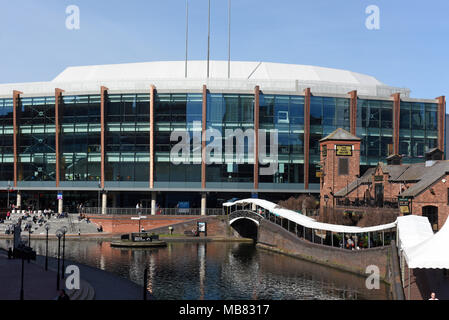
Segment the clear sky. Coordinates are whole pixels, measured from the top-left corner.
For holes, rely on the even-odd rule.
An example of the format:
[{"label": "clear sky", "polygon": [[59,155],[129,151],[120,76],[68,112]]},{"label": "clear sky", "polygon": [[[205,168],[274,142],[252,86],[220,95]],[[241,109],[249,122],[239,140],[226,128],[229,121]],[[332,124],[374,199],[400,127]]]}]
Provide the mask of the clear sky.
[{"label": "clear sky", "polygon": [[[243,61],[261,61],[313,65],[345,69],[371,75],[390,86],[405,87],[412,89],[412,98],[434,98],[441,95],[449,96],[449,0],[307,0],[232,0],[232,59]],[[0,83],[39,81],[49,81],[68,66],[168,60],[183,60],[185,55],[185,0],[19,0],[11,1],[1,0],[0,5]],[[207,51],[207,0],[190,0],[189,55],[191,59],[205,60]],[[227,60],[227,0],[211,0],[211,60]],[[380,8],[380,30],[369,30],[365,27],[366,9],[371,4]],[[73,4],[80,8],[80,30],[67,30],[66,25],[66,7]]]}]

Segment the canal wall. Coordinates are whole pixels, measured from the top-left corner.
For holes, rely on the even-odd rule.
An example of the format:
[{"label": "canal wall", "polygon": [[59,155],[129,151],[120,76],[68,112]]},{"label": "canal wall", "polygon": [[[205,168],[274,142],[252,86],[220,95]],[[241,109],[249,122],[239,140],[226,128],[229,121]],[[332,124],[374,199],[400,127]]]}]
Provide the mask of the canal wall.
[{"label": "canal wall", "polygon": [[169,232],[168,228],[169,226],[173,227],[173,234],[184,234],[184,231],[192,231],[192,228],[196,230],[198,222],[206,222],[207,226],[207,236],[211,237],[215,236],[224,237],[234,236],[228,224],[227,216],[211,216],[201,217],[201,216],[188,221],[183,221],[168,225],[156,228],[149,229],[149,231],[160,234],[166,234]]},{"label": "canal wall", "polygon": [[[107,233],[118,234],[138,232],[139,226],[139,221],[130,219],[136,215],[88,215],[89,219],[95,224],[103,226],[103,230]],[[147,216],[147,218],[140,221],[140,227],[148,230],[158,228],[167,227],[173,224],[192,221],[199,218],[197,216]]]},{"label": "canal wall", "polygon": [[358,250],[350,250],[317,244],[299,238],[294,234],[289,232],[280,226],[266,220],[260,222],[258,240],[257,247],[285,254],[353,273],[367,277],[366,268],[371,265],[375,265],[379,268],[381,280],[390,285],[391,294],[393,299],[402,300],[403,296],[402,287],[400,283],[400,274],[396,252],[394,244],[389,246]]},{"label": "canal wall", "polygon": [[[190,231],[196,228],[198,222],[207,222],[207,236],[227,236],[231,233],[227,223],[227,216],[147,216],[147,218],[140,221],[140,226],[147,231],[162,234],[168,234],[169,232],[168,227],[172,225],[174,234],[184,234],[184,231]],[[132,215],[89,215],[89,219],[94,223],[98,225],[102,225],[105,233],[122,234],[126,233],[137,232],[139,228],[139,220],[131,220]]]}]

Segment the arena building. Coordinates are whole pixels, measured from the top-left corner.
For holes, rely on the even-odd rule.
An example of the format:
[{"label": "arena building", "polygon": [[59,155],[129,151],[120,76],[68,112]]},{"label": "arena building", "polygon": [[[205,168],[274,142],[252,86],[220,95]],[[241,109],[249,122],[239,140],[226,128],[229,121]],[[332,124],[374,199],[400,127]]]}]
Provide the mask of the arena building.
[{"label": "arena building", "polygon": [[[403,163],[421,162],[427,151],[434,148],[445,149],[445,96],[434,99],[410,99],[410,90],[388,86],[371,76],[348,71],[312,66],[257,62],[231,62],[228,78],[228,62],[211,60],[207,79],[207,61],[174,61],[76,67],[69,67],[50,82],[0,84],[1,135],[0,184],[3,207],[10,198],[23,208],[30,205],[42,209],[50,206],[71,211],[82,201],[86,206],[108,208],[133,208],[139,201],[146,207],[168,208],[177,206],[199,208],[204,215],[207,208],[219,208],[222,202],[230,199],[257,196],[275,201],[302,193],[320,194],[320,140],[338,128],[342,128],[361,138],[360,163],[362,174],[392,154],[401,154]],[[225,131],[229,129],[250,133],[245,136],[244,162],[235,155],[238,145],[230,152],[212,152],[223,160],[209,163],[205,160],[209,143],[207,132],[212,129],[224,135],[218,143],[225,151]],[[268,175],[260,173],[269,163],[260,163],[261,148],[272,155],[274,149],[260,145],[261,131],[271,138],[272,131],[277,133],[275,144],[278,152],[275,173]],[[187,131],[191,137],[190,152],[183,155],[190,160],[183,163],[174,163],[171,152],[178,142],[171,139],[171,133],[177,130]]]}]

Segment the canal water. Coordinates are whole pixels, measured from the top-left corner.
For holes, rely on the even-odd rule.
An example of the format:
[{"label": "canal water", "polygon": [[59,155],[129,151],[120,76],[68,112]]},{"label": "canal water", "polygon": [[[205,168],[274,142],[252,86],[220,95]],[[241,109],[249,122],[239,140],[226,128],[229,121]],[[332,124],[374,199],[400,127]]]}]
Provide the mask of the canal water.
[{"label": "canal water", "polygon": [[[111,248],[108,241],[87,240],[77,241],[66,241],[66,259],[101,269],[142,285],[145,266],[149,268],[147,288],[156,299],[171,300],[235,300],[344,300],[389,299],[388,286],[381,284],[380,290],[368,290],[365,286],[365,278],[316,264],[260,249],[251,244],[214,242],[204,243],[168,243],[167,248],[151,249],[127,249]],[[45,241],[37,240],[32,242],[32,247],[41,255],[45,255]],[[49,251],[51,256],[56,257],[57,251],[57,241],[49,241]],[[10,240],[0,240],[0,246],[7,249],[10,245]]]}]

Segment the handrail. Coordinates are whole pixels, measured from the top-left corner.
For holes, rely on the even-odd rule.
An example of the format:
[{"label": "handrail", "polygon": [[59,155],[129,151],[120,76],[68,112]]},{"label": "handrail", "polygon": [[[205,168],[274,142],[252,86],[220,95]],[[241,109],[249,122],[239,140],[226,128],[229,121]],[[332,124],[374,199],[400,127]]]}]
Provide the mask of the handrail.
[{"label": "handrail", "polygon": [[[201,208],[155,208],[155,215],[159,215],[194,216],[201,216]],[[106,208],[106,215],[135,215],[152,216],[152,208]],[[102,208],[94,207],[86,207],[81,209],[80,213],[85,214],[102,214]],[[206,215],[210,216],[213,215],[226,215],[224,208],[206,208]]]}]

